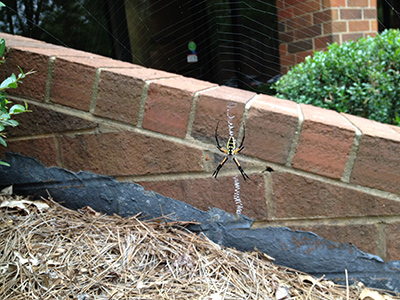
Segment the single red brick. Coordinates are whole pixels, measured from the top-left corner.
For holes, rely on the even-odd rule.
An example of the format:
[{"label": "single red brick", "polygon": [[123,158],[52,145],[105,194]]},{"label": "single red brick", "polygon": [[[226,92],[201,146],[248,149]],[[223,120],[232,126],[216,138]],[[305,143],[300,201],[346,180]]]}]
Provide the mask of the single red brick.
[{"label": "single red brick", "polygon": [[399,215],[400,211],[400,202],[386,199],[356,190],[332,184],[322,181],[288,173],[276,171],[272,173],[275,209],[277,218],[302,218],[325,217],[337,217],[374,216],[382,216]]},{"label": "single red brick", "polygon": [[146,80],[173,77],[179,76],[178,75],[156,70],[144,68],[122,69],[116,68],[118,69],[102,69],[101,72],[98,88],[98,92],[94,114],[108,118],[136,125],[138,120],[142,93]]},{"label": "single red brick", "polygon": [[389,125],[384,124],[363,118],[345,114],[345,117],[349,119],[354,125],[360,129],[363,135],[359,144],[357,155],[351,177],[351,182],[357,184],[395,193],[400,193],[400,161],[399,157],[400,149],[400,134]]},{"label": "single red brick", "polygon": [[[346,0],[330,0],[330,5],[327,6],[329,7],[345,7],[346,5]],[[328,2],[328,0],[323,0],[326,1]]]},{"label": "single red brick", "polygon": [[[211,207],[217,207],[235,215],[237,207],[234,197],[235,190],[234,177],[220,177],[216,180],[210,176],[210,178],[206,178],[178,180],[154,181],[143,181],[138,183],[147,189],[152,190],[169,197],[183,201],[200,209],[206,211]],[[268,218],[268,214],[266,206],[264,181],[262,175],[258,175],[252,176],[252,180],[244,182],[239,173],[240,192],[239,196],[243,206],[242,214],[258,220],[264,220]]]},{"label": "single red brick", "polygon": [[373,8],[369,8],[371,9],[364,9],[362,10],[363,14],[363,18],[366,19],[371,19],[376,20],[377,18],[377,9]]},{"label": "single red brick", "polygon": [[351,32],[359,32],[370,31],[370,24],[369,20],[361,20],[359,21],[349,21],[348,25],[350,33]]},{"label": "single red brick", "polygon": [[178,137],[185,137],[191,108],[194,95],[194,93],[217,85],[211,83],[194,79],[182,77],[177,78],[173,78],[157,81],[150,84],[146,102],[145,112],[143,120],[143,128],[162,133]]},{"label": "single red brick", "polygon": [[288,49],[287,44],[282,44],[282,42],[279,46],[279,52],[280,56],[286,55],[288,54],[288,50],[286,49]]},{"label": "single red brick", "polygon": [[278,11],[278,21],[286,20],[292,18],[293,18],[293,7],[287,7],[289,8],[282,9]]},{"label": "single red brick", "polygon": [[297,29],[299,30],[295,30],[294,35],[295,38],[298,39],[303,39],[313,37],[320,36],[322,32],[322,29],[321,24],[317,24],[308,27]]},{"label": "single red brick", "polygon": [[344,171],[350,151],[355,135],[355,129],[337,112],[316,107],[310,105],[300,104],[304,116],[304,120],[301,133],[300,138],[292,164],[293,167],[299,169],[333,178],[340,179]]},{"label": "single red brick", "polygon": [[293,41],[294,40],[293,33],[294,35],[294,31],[290,30],[291,31],[283,32],[279,32],[279,39],[281,43],[289,43]]},{"label": "single red brick", "polygon": [[345,21],[333,21],[331,27],[331,31],[326,33],[346,32],[347,32],[347,22]]},{"label": "single red brick", "polygon": [[295,58],[296,58],[294,54],[288,54],[290,55],[285,55],[280,57],[280,62],[282,66],[293,66],[295,63]]},{"label": "single red brick", "polygon": [[312,15],[311,14],[307,14],[307,15],[300,16],[292,19],[288,19],[286,22],[287,25],[290,30],[297,29],[304,29],[308,27],[313,25],[312,19]]},{"label": "single red brick", "polygon": [[30,71],[35,71],[35,73],[29,75],[21,81],[24,83],[18,85],[18,89],[11,89],[7,90],[7,94],[19,95],[44,101],[46,94],[46,87],[49,65],[49,56],[33,53],[29,51],[26,51],[22,48],[10,48],[7,54],[7,70],[6,77],[9,77],[13,72],[17,77],[20,72],[18,66],[26,73]]},{"label": "single red brick", "polygon": [[363,37],[364,37],[364,33],[351,33],[347,34],[342,34],[342,42],[351,41],[349,40],[356,41],[358,38]]},{"label": "single red brick", "polygon": [[348,0],[347,6],[350,7],[368,7],[369,5],[369,0]]},{"label": "single red brick", "polygon": [[400,251],[399,253],[400,245],[400,224],[398,221],[397,223],[393,223],[387,224],[385,229],[386,239],[386,245],[387,253],[386,260],[400,260]]},{"label": "single red brick", "polygon": [[326,239],[339,243],[347,243],[352,244],[362,251],[376,255],[379,255],[378,250],[378,245],[377,243],[378,235],[376,226],[372,224],[368,225],[355,225],[347,224],[345,225],[321,225],[299,226],[291,226],[291,229],[305,231],[309,231],[313,232]]},{"label": "single red brick", "polygon": [[333,41],[333,36],[331,35],[325,35],[327,36],[318,37],[314,39],[314,40],[315,49],[326,49],[329,43],[330,45]]},{"label": "single red brick", "polygon": [[[228,124],[228,120],[233,124],[233,131],[236,138],[239,130],[245,109],[245,104],[256,95],[255,93],[225,86],[219,86],[221,87],[200,93],[197,103],[196,112],[192,129],[192,136],[203,141],[214,141],[215,129],[218,121],[219,123],[219,135],[223,137],[229,137]],[[229,108],[229,115],[232,119],[228,118],[228,106]]]},{"label": "single red brick", "polygon": [[84,134],[72,136],[60,136],[60,143],[64,167],[74,171],[84,170],[107,175],[119,176],[132,175],[157,174],[184,172],[198,172],[203,170],[202,161],[202,151],[191,147],[129,131],[122,131],[94,134]]},{"label": "single red brick", "polygon": [[79,59],[75,57],[69,58],[65,57],[63,58],[56,58],[51,84],[51,91],[50,100],[55,103],[86,111],[89,111],[91,104],[96,68],[86,64],[75,62]]},{"label": "single red brick", "polygon": [[319,24],[328,22],[332,21],[332,10],[329,9],[329,10],[318,11],[318,12],[313,13],[313,24]]},{"label": "single red brick", "polygon": [[298,124],[299,114],[296,102],[279,99],[265,95],[259,95],[252,104],[246,122],[246,147],[243,153],[265,160],[281,164],[285,164],[288,158],[289,153]]},{"label": "single red brick", "polygon": [[362,10],[358,9],[347,9],[343,8],[341,9],[340,10],[340,18],[343,20],[362,19]]},{"label": "single red brick", "polygon": [[6,152],[10,152],[17,153],[27,156],[36,158],[41,162],[47,166],[59,166],[59,158],[58,151],[56,145],[56,137],[48,137],[46,138],[40,138],[19,140],[7,141],[7,147],[0,147],[0,156],[4,158]]},{"label": "single red brick", "polygon": [[[96,128],[98,123],[86,120],[73,115],[67,114],[29,103],[28,108],[31,112],[17,115],[13,118],[20,123],[17,127],[14,127],[6,130],[8,137],[25,136],[31,136],[43,134],[76,130],[82,130]],[[20,101],[12,101],[15,103],[24,104]]]}]

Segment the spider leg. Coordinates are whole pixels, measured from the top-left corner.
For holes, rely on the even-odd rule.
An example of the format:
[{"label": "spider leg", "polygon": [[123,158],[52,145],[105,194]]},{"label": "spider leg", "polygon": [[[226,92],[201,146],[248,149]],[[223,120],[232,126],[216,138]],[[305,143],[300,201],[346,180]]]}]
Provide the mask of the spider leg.
[{"label": "spider leg", "polygon": [[243,137],[240,145],[235,152],[235,154],[239,153],[240,152],[244,149],[245,145],[244,140],[245,142],[245,127],[243,124],[243,129],[244,129],[243,133]]},{"label": "spider leg", "polygon": [[212,176],[216,178],[217,178],[218,173],[222,167],[228,159],[227,155],[223,160],[218,166],[217,168],[214,172]]},{"label": "spider leg", "polygon": [[215,134],[216,146],[221,152],[226,153],[228,152],[223,148],[220,146],[218,138],[217,130],[219,125],[219,120],[216,127]]},{"label": "spider leg", "polygon": [[250,179],[249,177],[244,171],[239,162],[236,158],[237,157],[233,157],[233,159],[242,175],[245,181],[246,181],[246,177]]}]

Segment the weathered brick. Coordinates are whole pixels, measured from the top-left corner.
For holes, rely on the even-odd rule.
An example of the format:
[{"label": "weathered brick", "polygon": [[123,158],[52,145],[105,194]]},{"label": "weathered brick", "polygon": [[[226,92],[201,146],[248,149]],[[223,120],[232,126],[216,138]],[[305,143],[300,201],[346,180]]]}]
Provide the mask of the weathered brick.
[{"label": "weathered brick", "polygon": [[286,20],[290,18],[293,18],[293,7],[287,7],[289,8],[282,9],[278,11],[278,21]]},{"label": "weathered brick", "polygon": [[305,231],[310,231],[315,233],[324,238],[341,244],[346,243],[352,244],[362,251],[376,255],[378,255],[378,246],[377,241],[378,237],[377,230],[376,226],[372,224],[366,225],[355,225],[347,224],[345,225],[321,225],[299,226],[291,226],[291,229]]},{"label": "weathered brick", "polygon": [[346,9],[342,8],[341,10],[340,8],[340,19],[345,20],[358,19],[362,19],[362,10],[358,9]]},{"label": "weathered brick", "polygon": [[347,32],[347,22],[345,21],[333,21],[331,25],[331,31],[325,33]]},{"label": "weathered brick", "polygon": [[369,20],[362,20],[358,21],[349,21],[348,27],[350,32],[359,32],[370,31],[370,24]]},{"label": "weathered brick", "polygon": [[316,49],[322,49],[320,48],[326,49],[329,42],[331,44],[333,41],[333,36],[331,35],[325,35],[327,36],[318,37],[314,39],[314,44]]},{"label": "weathered brick", "polygon": [[48,137],[46,138],[41,138],[7,141],[7,148],[3,147],[0,147],[0,156],[4,158],[6,152],[10,152],[17,153],[27,156],[36,158],[41,162],[47,166],[58,166],[59,161],[59,157],[56,145],[56,137]]},{"label": "weathered brick", "polygon": [[[331,0],[330,3],[331,4],[327,6],[334,7],[345,7],[346,5],[346,0]],[[327,2],[330,0],[323,0]]]},{"label": "weathered brick", "polygon": [[161,71],[139,67],[141,68],[125,69],[102,69],[101,72],[98,88],[98,94],[94,114],[108,118],[136,125],[138,120],[141,98],[146,80],[172,77],[176,77],[177,75]]},{"label": "weathered brick", "polygon": [[362,10],[363,14],[363,18],[366,19],[372,19],[376,20],[377,18],[377,9],[375,8],[370,9],[372,8],[368,9],[364,9]]},{"label": "weathered brick", "polygon": [[289,53],[294,53],[303,51],[307,50],[311,50],[313,47],[312,39],[308,39],[304,40],[292,43],[288,45],[288,49]]},{"label": "weathered brick", "polygon": [[348,34],[342,34],[342,42],[351,41],[349,40],[355,41],[359,38],[364,37],[364,33],[350,33]]},{"label": "weathered brick", "polygon": [[345,114],[345,117],[349,119],[352,123],[360,129],[363,134],[360,143],[351,177],[351,182],[353,183],[396,193],[400,193],[400,161],[399,157],[400,149],[400,134],[394,130],[391,126],[363,118]]},{"label": "weathered brick", "polygon": [[189,115],[192,104],[194,93],[217,85],[211,83],[194,79],[182,77],[172,78],[150,83],[143,121],[143,128],[162,133],[178,137],[185,137],[188,123]]},{"label": "weathered brick", "polygon": [[279,99],[265,95],[259,95],[252,104],[246,123],[246,147],[243,151],[243,153],[269,161],[281,164],[285,164],[289,153],[298,124],[299,115],[297,105],[295,102]]},{"label": "weathered brick", "polygon": [[301,218],[324,217],[380,216],[399,215],[400,211],[400,202],[390,200],[349,188],[335,185],[322,181],[288,173],[276,171],[272,173],[273,183],[274,199],[277,218]]},{"label": "weathered brick", "polygon": [[86,64],[76,62],[77,58],[73,57],[71,58],[65,57],[63,58],[57,58],[55,62],[52,78],[50,100],[55,103],[86,111],[89,111],[92,98],[94,81],[95,78],[96,68]]},{"label": "weathered brick", "polygon": [[[16,127],[6,129],[6,133],[8,137],[25,136],[30,136],[58,132],[96,128],[98,124],[94,122],[83,119],[76,116],[67,114],[29,103],[28,108],[31,112],[17,115],[13,118],[21,124]],[[17,103],[24,104],[19,101],[13,101],[13,103]]]},{"label": "weathered brick", "polygon": [[293,41],[294,39],[293,34],[295,33],[292,30],[291,31],[283,32],[279,32],[279,38],[281,43],[289,43]]},{"label": "weathered brick", "polygon": [[386,260],[400,260],[400,250],[399,252],[400,246],[400,220],[396,223],[391,223],[386,225],[385,233],[386,235],[386,245],[387,253]]},{"label": "weathered brick", "polygon": [[286,22],[287,25],[289,29],[306,29],[303,27],[307,27],[313,25],[312,19],[312,15],[311,14],[307,14],[307,15],[300,16],[292,19],[288,19]]},{"label": "weathered brick", "polygon": [[299,169],[333,178],[340,179],[343,173],[355,135],[355,129],[337,112],[316,107],[310,105],[300,104],[304,116],[304,120],[301,133],[300,138],[292,164],[293,167]]},{"label": "weathered brick", "polygon": [[[183,201],[200,209],[206,211],[211,207],[216,207],[231,213],[235,214],[237,207],[233,196],[235,191],[234,178],[230,177],[219,176],[218,179],[213,179],[210,174],[210,178],[204,178],[180,180],[152,181],[143,181],[138,183],[147,189],[152,190],[169,197]],[[268,215],[266,206],[264,182],[262,175],[256,175],[252,176],[252,180],[244,182],[239,173],[240,193],[240,197],[243,207],[242,214],[258,220],[267,219]]]},{"label": "weathered brick", "polygon": [[22,48],[10,48],[7,54],[7,72],[6,77],[9,77],[13,72],[16,76],[20,73],[18,66],[26,73],[32,70],[36,73],[27,76],[26,78],[22,80],[23,83],[19,85],[17,89],[10,89],[6,92],[9,94],[18,95],[44,101],[46,94],[46,84],[48,72],[49,56],[33,53]]},{"label": "weathered brick", "polygon": [[369,3],[369,0],[348,0],[347,6],[350,7],[368,7]]},{"label": "weathered brick", "polygon": [[313,13],[313,24],[319,24],[327,22],[330,22],[332,19],[332,10],[329,9],[329,10],[318,11],[318,12]]},{"label": "weathered brick", "polygon": [[235,137],[237,137],[237,133],[241,124],[242,119],[245,108],[245,104],[253,97],[256,95],[255,93],[225,86],[219,86],[221,87],[204,92],[200,94],[197,103],[195,116],[192,129],[192,136],[203,141],[215,141],[214,135],[217,122],[220,122],[219,127],[220,136],[229,136],[228,129],[228,118],[227,113],[228,106],[230,106],[229,115],[234,118],[230,120],[232,124]]},{"label": "weathered brick", "polygon": [[64,167],[74,171],[85,170],[101,174],[118,176],[131,175],[158,174],[185,172],[198,172],[203,170],[202,161],[202,151],[195,148],[174,143],[164,140],[129,131],[121,131],[119,132],[113,132],[94,134],[84,134],[72,136],[60,136],[60,143]]},{"label": "weathered brick", "polygon": [[280,57],[280,60],[281,66],[293,66],[295,64],[296,60],[295,61],[296,57],[294,54],[288,54],[290,55],[285,55]]},{"label": "weathered brick", "polygon": [[307,38],[314,37],[321,35],[322,29],[321,24],[317,24],[308,27],[302,28],[300,28],[294,32],[294,37],[298,40]]}]

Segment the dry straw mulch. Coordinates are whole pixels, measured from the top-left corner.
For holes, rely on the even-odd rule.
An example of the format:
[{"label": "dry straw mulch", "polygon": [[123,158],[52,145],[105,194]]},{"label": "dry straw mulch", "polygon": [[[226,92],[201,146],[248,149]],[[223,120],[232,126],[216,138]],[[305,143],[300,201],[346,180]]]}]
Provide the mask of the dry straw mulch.
[{"label": "dry straw mulch", "polygon": [[205,237],[188,232],[180,224],[157,221],[149,222],[140,221],[137,217],[125,218],[100,214],[87,207],[77,211],[67,209],[49,200],[33,201],[19,197],[0,196],[0,299],[138,299],[345,299],[393,299],[395,298],[364,288],[340,287],[329,281],[314,278],[306,274],[275,265],[267,255],[257,252],[245,253],[232,249],[226,249],[212,242]]}]

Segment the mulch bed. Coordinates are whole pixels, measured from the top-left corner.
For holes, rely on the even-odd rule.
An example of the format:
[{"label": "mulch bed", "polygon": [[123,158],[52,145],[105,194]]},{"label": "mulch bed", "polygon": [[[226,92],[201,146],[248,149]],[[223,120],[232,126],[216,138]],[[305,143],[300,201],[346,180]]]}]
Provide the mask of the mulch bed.
[{"label": "mulch bed", "polygon": [[0,201],[0,299],[77,299],[81,300],[98,299],[200,299],[204,300],[235,299],[362,299],[400,299],[399,297],[367,289],[361,283],[354,286],[339,286],[330,281],[315,278],[307,274],[283,267],[275,265],[272,258],[260,252],[245,253],[217,245],[202,235],[197,235],[184,229],[185,224],[162,220],[144,221],[137,216],[128,218],[100,214],[88,207],[75,211],[66,208],[50,200],[33,201],[18,196],[2,195]]}]

